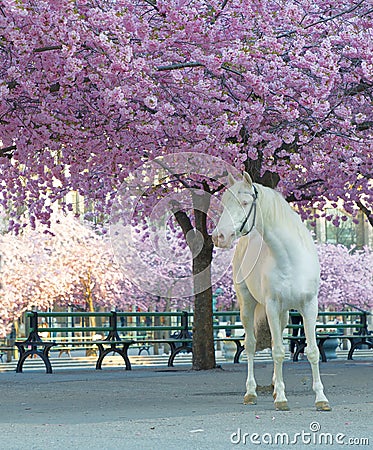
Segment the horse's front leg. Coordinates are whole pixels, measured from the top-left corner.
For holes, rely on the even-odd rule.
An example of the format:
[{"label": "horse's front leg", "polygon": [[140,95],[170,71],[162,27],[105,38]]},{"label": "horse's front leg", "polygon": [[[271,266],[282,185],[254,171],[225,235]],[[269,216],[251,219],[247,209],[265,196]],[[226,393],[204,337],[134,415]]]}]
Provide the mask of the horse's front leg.
[{"label": "horse's front leg", "polygon": [[252,298],[247,289],[245,289],[245,295],[243,295],[242,290],[236,289],[236,290],[240,305],[240,318],[245,331],[245,349],[247,357],[248,369],[248,373],[246,383],[246,392],[244,398],[244,404],[257,404],[257,398],[256,389],[257,385],[254,376],[254,358],[256,345],[256,341],[254,333],[254,316],[255,308],[257,304],[255,300]]},{"label": "horse's front leg", "polygon": [[285,385],[283,379],[283,361],[285,356],[285,352],[282,335],[284,327],[285,318],[287,318],[287,314],[281,314],[278,306],[275,301],[267,301],[266,308],[267,316],[270,327],[272,338],[272,356],[274,364],[273,382],[274,388],[274,401],[276,410],[289,410],[287,400],[285,394]]},{"label": "horse's front leg", "polygon": [[307,345],[307,358],[311,365],[313,380],[313,389],[316,395],[315,405],[317,410],[326,411],[332,410],[324,393],[324,388],[321,380],[319,368],[319,351],[317,345],[315,330],[318,311],[317,301],[316,297],[311,303],[307,305],[301,313],[303,317],[304,329]]},{"label": "horse's front leg", "polygon": [[[247,356],[248,366],[248,372],[246,384],[246,392],[244,398],[244,404],[257,404],[257,399],[256,388],[257,386],[254,375],[254,361],[256,342],[253,329],[244,328],[246,333],[245,340],[245,348]],[[253,326],[254,321],[251,325]]]}]

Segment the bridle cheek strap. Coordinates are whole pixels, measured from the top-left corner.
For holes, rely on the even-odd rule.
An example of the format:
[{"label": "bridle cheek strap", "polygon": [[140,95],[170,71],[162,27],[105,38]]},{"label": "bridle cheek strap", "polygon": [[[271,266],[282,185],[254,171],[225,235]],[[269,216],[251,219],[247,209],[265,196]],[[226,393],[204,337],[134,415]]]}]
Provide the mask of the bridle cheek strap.
[{"label": "bridle cheek strap", "polygon": [[[253,198],[253,202],[252,203],[249,211],[247,215],[240,228],[239,232],[244,236],[250,233],[253,229],[255,225],[257,204],[256,204],[258,196],[258,192],[255,186],[253,185],[254,190],[254,194],[252,194]],[[253,211],[253,220],[252,224],[250,228],[247,232],[243,233],[242,232],[250,217],[252,213]]]}]

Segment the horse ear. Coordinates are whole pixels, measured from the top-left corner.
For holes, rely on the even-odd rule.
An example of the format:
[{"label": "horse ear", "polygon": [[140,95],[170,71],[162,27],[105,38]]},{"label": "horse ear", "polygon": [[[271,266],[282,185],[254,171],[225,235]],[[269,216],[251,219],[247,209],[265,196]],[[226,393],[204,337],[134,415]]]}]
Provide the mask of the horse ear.
[{"label": "horse ear", "polygon": [[252,186],[253,182],[249,174],[245,171],[243,174],[243,181],[250,187]]},{"label": "horse ear", "polygon": [[228,180],[229,186],[232,186],[236,182],[232,174],[230,173],[228,173]]}]

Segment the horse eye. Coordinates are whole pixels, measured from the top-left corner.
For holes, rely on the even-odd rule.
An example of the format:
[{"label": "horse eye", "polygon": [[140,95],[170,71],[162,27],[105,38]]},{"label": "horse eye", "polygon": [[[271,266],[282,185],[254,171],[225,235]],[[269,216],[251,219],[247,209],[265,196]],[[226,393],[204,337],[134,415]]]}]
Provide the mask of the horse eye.
[{"label": "horse eye", "polygon": [[247,206],[248,204],[248,202],[246,201],[242,201],[242,206]]}]

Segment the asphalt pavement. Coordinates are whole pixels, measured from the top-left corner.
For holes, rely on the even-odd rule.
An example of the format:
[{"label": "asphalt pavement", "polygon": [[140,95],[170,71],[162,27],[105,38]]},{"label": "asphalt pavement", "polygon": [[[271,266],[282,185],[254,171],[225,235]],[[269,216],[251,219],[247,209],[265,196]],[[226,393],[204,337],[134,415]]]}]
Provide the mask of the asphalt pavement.
[{"label": "asphalt pavement", "polygon": [[132,450],[217,449],[290,448],[319,449],[352,447],[362,449],[373,448],[373,359],[356,361],[330,361],[320,364],[325,391],[333,410],[329,412],[319,412],[315,410],[310,365],[305,361],[284,363],[284,378],[290,411],[275,411],[270,386],[273,365],[269,362],[255,363],[256,379],[259,386],[257,406],[243,405],[246,375],[246,364],[223,364],[222,368],[209,371],[191,371],[188,366],[136,368],[130,371],[116,368],[66,370],[48,375],[41,370],[19,374],[12,372],[1,373],[0,449],[5,450],[65,450],[76,449],[99,450],[124,449]]}]

